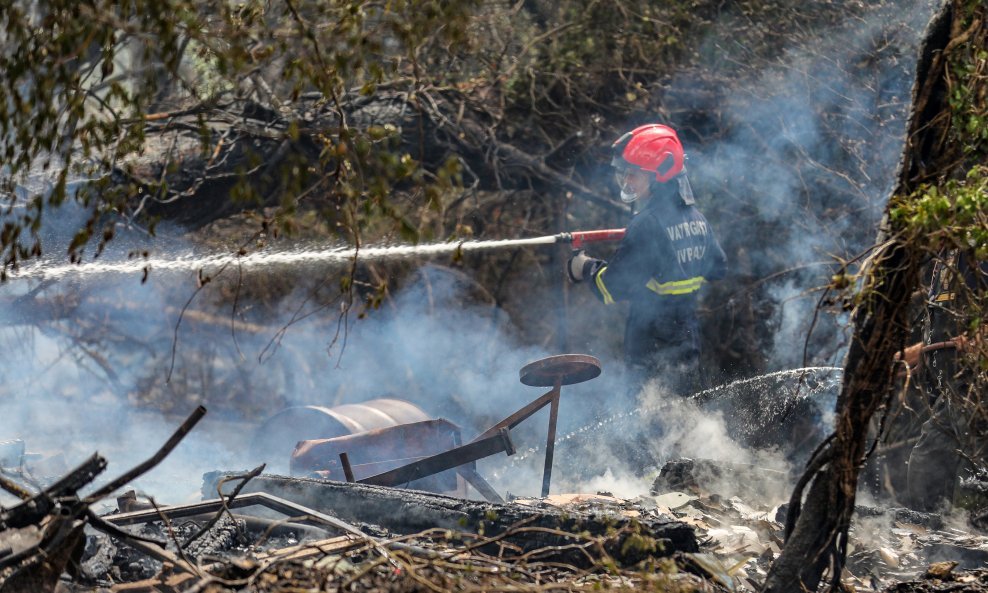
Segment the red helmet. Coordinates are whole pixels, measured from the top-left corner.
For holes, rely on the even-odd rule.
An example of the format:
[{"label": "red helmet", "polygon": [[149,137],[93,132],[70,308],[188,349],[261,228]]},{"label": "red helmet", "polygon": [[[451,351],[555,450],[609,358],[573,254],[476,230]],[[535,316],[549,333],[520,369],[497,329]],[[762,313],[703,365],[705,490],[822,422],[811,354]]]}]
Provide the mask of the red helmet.
[{"label": "red helmet", "polygon": [[636,128],[615,141],[612,146],[613,156],[611,165],[618,168],[637,168],[655,173],[657,182],[667,182],[683,171],[684,163],[684,151],[676,133],[673,129],[661,124],[648,124]]}]

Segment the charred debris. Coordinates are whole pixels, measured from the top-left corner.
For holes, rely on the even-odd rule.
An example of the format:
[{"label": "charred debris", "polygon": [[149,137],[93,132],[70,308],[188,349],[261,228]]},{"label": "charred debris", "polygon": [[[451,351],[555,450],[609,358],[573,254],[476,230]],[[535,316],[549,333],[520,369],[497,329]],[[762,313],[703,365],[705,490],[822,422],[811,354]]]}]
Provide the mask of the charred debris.
[{"label": "charred debris", "polygon": [[[562,386],[592,379],[600,372],[596,359],[585,355],[563,355],[535,361],[521,370],[522,382],[551,389],[464,444],[457,426],[441,419],[416,420],[363,430],[354,425],[326,438],[298,441],[286,476],[265,472],[265,464],[248,471],[215,471],[204,474],[200,502],[165,506],[126,490],[126,485],[162,462],[207,412],[200,406],[152,457],[116,478],[92,488],[108,464],[98,453],[43,488],[17,470],[4,469],[0,487],[20,501],[0,509],[0,591],[63,591],[153,593],[252,591],[536,591],[551,590],[758,591],[782,547],[788,503],[767,493],[765,483],[788,484],[790,476],[768,468],[700,459],[665,461],[646,494],[628,499],[601,492],[549,495],[555,439],[554,426]],[[842,580],[857,591],[988,591],[988,538],[949,523],[943,517],[904,509],[858,506]],[[544,407],[550,408],[541,497],[525,498],[498,493],[482,476],[475,463],[489,456],[516,453],[510,431]],[[274,431],[277,422],[260,428]]]}]

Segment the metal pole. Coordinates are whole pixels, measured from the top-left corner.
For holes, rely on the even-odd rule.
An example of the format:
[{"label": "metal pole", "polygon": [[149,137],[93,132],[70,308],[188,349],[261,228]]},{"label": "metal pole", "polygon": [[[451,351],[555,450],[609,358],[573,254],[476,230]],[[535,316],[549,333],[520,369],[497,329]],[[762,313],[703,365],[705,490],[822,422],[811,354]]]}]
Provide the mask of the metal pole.
[{"label": "metal pole", "polygon": [[355,482],[354,476],[351,465],[349,461],[348,454],[345,452],[341,452],[339,456],[346,481],[350,483]]},{"label": "metal pole", "polygon": [[554,450],[556,428],[560,398],[561,382],[561,377],[556,379],[553,390],[554,396],[551,401],[547,440],[545,458],[544,472],[541,497],[546,497],[549,493]]},{"label": "metal pole", "polygon": [[[553,289],[557,294],[556,325],[555,345],[558,352],[569,352],[569,282],[565,274],[559,272],[567,262],[571,249],[570,245],[561,243],[551,252],[549,264],[556,280]],[[566,228],[568,207],[571,194],[565,191],[556,201],[555,228],[562,230]]]}]

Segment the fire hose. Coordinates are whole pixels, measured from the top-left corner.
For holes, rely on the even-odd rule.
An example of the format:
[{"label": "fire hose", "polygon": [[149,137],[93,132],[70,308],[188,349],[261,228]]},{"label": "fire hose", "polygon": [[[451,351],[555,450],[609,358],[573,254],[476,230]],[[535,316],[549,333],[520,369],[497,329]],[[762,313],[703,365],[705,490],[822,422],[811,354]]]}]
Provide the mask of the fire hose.
[{"label": "fire hose", "polygon": [[964,351],[965,341],[961,339],[955,339],[924,345],[918,348],[916,363],[909,364],[904,353],[896,353],[896,361],[901,361],[906,363],[906,367],[897,371],[897,377],[900,378],[917,371],[922,367],[922,354],[935,351],[952,349],[960,351]]}]

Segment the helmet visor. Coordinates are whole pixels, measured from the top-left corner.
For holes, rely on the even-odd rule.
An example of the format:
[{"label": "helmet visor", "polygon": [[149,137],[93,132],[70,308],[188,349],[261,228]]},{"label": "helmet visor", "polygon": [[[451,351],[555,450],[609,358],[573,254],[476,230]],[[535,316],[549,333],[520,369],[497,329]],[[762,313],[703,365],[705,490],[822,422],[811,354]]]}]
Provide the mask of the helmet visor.
[{"label": "helmet visor", "polygon": [[637,168],[632,167],[628,168],[615,169],[614,176],[615,181],[621,192],[622,201],[629,203],[645,196],[649,192],[653,177],[653,173]]}]

